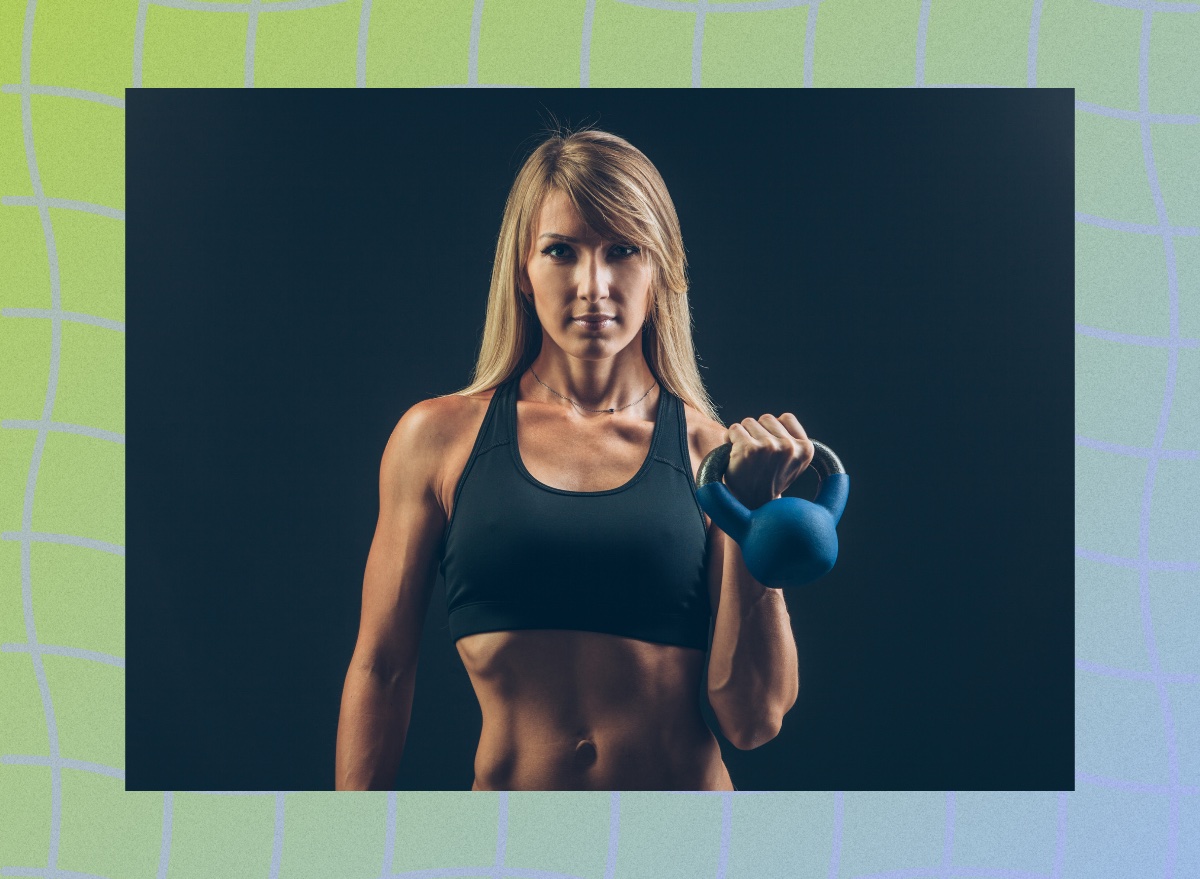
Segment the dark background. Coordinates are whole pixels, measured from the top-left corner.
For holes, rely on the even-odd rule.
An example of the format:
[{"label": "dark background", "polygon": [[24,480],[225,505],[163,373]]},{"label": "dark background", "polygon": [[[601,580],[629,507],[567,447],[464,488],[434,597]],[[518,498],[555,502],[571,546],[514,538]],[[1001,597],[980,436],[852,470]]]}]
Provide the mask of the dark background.
[{"label": "dark background", "polygon": [[[626,137],[656,162],[677,204],[690,261],[695,339],[703,376],[727,423],[792,410],[811,435],[836,449],[852,478],[837,567],[821,581],[787,593],[801,661],[801,693],[778,738],[751,753],[721,746],[739,789],[1073,789],[1073,93],[1069,90],[433,90],[415,91],[131,90],[127,94],[127,785],[128,789],[299,790],[332,788],[338,702],[357,627],[363,569],[376,518],[378,463],[391,428],[412,403],[465,386],[477,353],[496,236],[510,181],[548,118],[591,123]],[[402,789],[469,788],[480,712],[447,630],[441,580],[425,628],[411,729],[397,784]],[[811,497],[816,478],[806,473],[790,493]]]}]

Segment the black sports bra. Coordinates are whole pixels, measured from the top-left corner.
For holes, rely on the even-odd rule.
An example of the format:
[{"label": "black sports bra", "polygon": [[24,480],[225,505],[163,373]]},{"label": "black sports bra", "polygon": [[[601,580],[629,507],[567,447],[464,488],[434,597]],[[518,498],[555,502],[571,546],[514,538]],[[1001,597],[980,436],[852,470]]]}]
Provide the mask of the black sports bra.
[{"label": "black sports bra", "polygon": [[707,650],[710,616],[704,517],[697,501],[687,441],[684,407],[680,399],[662,388],[649,453],[637,474],[622,487],[596,492],[569,491],[545,486],[525,470],[516,443],[516,394],[519,375],[496,388],[455,493],[452,514],[446,530],[440,569],[445,578],[450,632],[455,640],[479,632],[527,629],[564,629],[609,633],[635,639]]}]

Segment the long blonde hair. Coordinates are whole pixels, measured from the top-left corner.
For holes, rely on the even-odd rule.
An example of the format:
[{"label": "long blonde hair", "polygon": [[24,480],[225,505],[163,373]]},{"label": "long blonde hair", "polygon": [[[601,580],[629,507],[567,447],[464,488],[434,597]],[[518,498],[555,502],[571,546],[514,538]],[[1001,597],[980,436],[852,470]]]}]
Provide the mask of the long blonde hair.
[{"label": "long blonde hair", "polygon": [[643,329],[643,353],[651,371],[664,388],[723,426],[699,374],[692,338],[692,319],[687,296],[686,258],[677,213],[660,173],[642,152],[619,136],[596,129],[556,130],[528,156],[516,177],[507,200],[498,236],[480,351],[470,385],[453,393],[466,396],[489,390],[522,373],[534,361],[540,348],[542,330],[536,314],[521,307],[519,277],[546,194],[554,190],[565,193],[588,226],[602,238],[633,243],[648,253],[654,267],[647,321]]}]

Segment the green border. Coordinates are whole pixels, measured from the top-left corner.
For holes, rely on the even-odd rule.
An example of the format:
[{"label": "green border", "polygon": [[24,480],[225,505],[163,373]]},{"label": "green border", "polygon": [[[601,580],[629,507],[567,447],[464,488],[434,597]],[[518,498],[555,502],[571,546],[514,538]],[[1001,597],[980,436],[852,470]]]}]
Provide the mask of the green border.
[{"label": "green border", "polygon": [[[1193,628],[1200,617],[1200,466],[1200,189],[1194,163],[1200,152],[1200,3],[1073,0],[966,3],[877,0],[706,3],[699,0],[243,0],[3,0],[0,8],[0,585],[0,876],[408,876],[651,877],[1200,876],[1200,647]],[[129,86],[467,86],[942,86],[1073,87],[1076,91],[1076,791],[1019,793],[519,794],[126,793],[123,789],[124,91]]]}]

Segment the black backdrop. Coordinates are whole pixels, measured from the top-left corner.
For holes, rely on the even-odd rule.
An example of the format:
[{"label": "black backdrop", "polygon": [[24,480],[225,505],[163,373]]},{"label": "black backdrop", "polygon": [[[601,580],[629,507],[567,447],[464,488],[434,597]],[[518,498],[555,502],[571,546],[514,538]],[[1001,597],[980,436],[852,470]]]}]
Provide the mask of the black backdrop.
[{"label": "black backdrop", "polygon": [[[750,753],[721,744],[739,789],[1073,789],[1073,216],[1073,93],[1068,90],[430,90],[414,91],[131,90],[127,95],[127,519],[127,785],[128,789],[298,790],[331,788],[340,690],[356,633],[363,568],[375,523],[378,462],[392,426],[413,402],[466,385],[478,346],[496,233],[509,184],[549,114],[627,136],[659,166],[679,210],[690,261],[695,338],[703,375],[726,423],[788,410],[839,454],[852,478],[837,567],[822,581],[787,593],[800,652],[802,693],[777,739]],[[425,626],[413,719],[397,785],[405,790],[469,788],[480,712],[447,631],[441,581]],[[810,496],[816,479],[807,473],[789,493]]]}]

